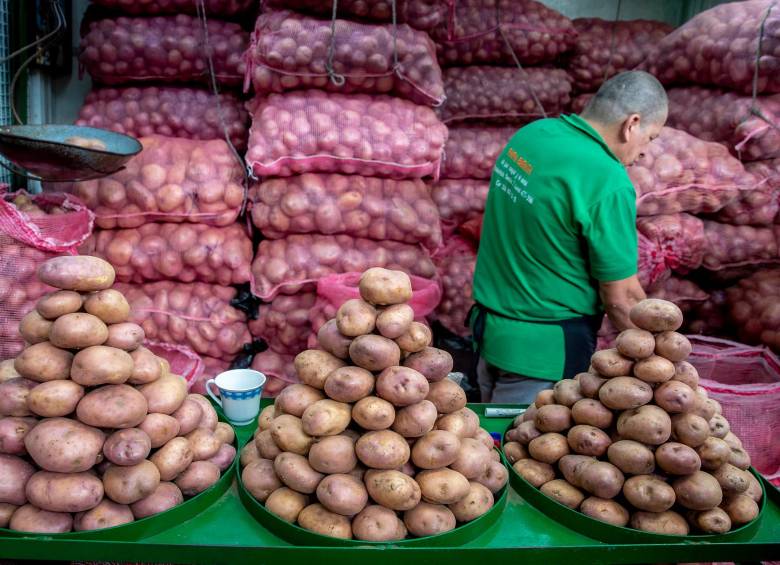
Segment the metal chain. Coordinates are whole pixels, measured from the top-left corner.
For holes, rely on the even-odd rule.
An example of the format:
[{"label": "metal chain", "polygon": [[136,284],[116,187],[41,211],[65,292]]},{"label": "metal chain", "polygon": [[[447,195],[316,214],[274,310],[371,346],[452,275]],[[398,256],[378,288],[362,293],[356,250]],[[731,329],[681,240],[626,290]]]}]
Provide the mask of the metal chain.
[{"label": "metal chain", "polygon": [[336,30],[336,24],[338,9],[338,0],[332,0],[333,2],[332,8],[331,29],[331,35],[326,64],[326,70],[331,81],[335,85],[340,87],[344,85],[346,81],[344,76],[335,72],[333,65],[335,54]]}]

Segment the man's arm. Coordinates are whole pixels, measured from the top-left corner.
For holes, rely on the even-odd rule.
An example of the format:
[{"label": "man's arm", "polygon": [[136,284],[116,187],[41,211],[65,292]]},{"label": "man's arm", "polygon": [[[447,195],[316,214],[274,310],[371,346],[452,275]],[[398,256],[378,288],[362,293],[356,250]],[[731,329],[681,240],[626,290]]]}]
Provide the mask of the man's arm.
[{"label": "man's arm", "polygon": [[600,296],[606,312],[614,327],[619,331],[636,327],[631,322],[629,318],[629,312],[633,306],[647,297],[639,281],[637,275],[628,278],[616,281],[604,282],[599,282],[599,288]]}]

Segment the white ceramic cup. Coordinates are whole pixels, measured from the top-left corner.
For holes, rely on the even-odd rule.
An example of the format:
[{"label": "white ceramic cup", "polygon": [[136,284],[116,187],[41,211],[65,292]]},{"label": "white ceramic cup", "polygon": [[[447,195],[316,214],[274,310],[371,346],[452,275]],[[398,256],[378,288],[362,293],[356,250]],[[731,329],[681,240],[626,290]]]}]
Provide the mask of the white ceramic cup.
[{"label": "white ceramic cup", "polygon": [[[226,417],[232,424],[245,425],[250,423],[258,416],[261,396],[266,377],[263,373],[249,369],[236,369],[220,373],[216,378],[207,380],[205,388],[207,392],[212,399],[221,406]],[[216,385],[219,390],[219,398],[212,391],[212,385]]]}]

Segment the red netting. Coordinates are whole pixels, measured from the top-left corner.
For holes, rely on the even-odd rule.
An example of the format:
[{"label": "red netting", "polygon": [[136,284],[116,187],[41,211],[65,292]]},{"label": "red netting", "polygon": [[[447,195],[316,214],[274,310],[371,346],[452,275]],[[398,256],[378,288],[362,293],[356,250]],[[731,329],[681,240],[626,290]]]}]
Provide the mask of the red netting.
[{"label": "red netting", "polygon": [[184,222],[203,223],[222,226],[232,224],[238,216],[244,201],[244,171],[224,140],[207,141],[151,136],[140,140],[145,149],[128,162],[125,168],[108,177],[74,184],[71,189],[95,213],[97,226],[106,229],[119,228],[134,228],[150,222]]},{"label": "red netting", "polygon": [[605,80],[621,72],[633,69],[644,60],[647,55],[658,42],[675,28],[667,23],[650,20],[633,20],[611,21],[595,18],[579,18],[572,21],[578,33],[574,46],[574,50],[567,68],[572,77],[574,87],[581,92],[595,92]]},{"label": "red netting", "polygon": [[582,112],[594,95],[591,93],[585,93],[587,94],[582,94],[573,98],[570,106],[570,110],[572,113],[579,114]]},{"label": "red netting", "polygon": [[464,66],[482,63],[515,65],[513,53],[523,65],[537,65],[553,61],[573,47],[577,33],[570,19],[539,2],[532,0],[455,0],[448,30],[441,26],[430,32],[437,44],[439,59],[446,66]]},{"label": "red netting", "polygon": [[270,302],[259,306],[257,319],[249,321],[249,329],[252,336],[262,338],[274,352],[289,354],[295,354],[307,348],[307,341],[312,329],[312,312],[317,296],[315,291],[304,291],[291,295],[278,295]]},{"label": "red netting", "polygon": [[689,312],[695,307],[704,303],[709,299],[709,294],[692,281],[672,276],[647,292],[649,298],[653,298],[670,301],[674,303],[685,313]]},{"label": "red netting", "polygon": [[[258,18],[246,57],[247,63],[246,90],[250,81],[258,95],[310,88],[347,93],[392,94],[424,105],[439,106],[445,98],[441,69],[437,61],[435,47],[427,33],[415,30],[407,25],[374,25],[339,19],[334,21],[315,19],[288,11],[266,12]],[[327,68],[332,52],[332,67]],[[344,80],[334,77],[334,73]]]},{"label": "red netting", "polygon": [[201,356],[201,360],[203,367],[200,376],[193,381],[190,390],[193,393],[206,395],[205,385],[208,380],[214,378],[221,373],[228,370],[231,362],[207,356]]},{"label": "red netting", "polygon": [[443,248],[434,257],[442,287],[442,298],[436,310],[434,316],[447,330],[464,337],[471,335],[471,330],[465,323],[467,315],[474,302],[472,296],[472,284],[477,252],[473,244],[462,238],[455,236],[447,242]]},{"label": "red netting", "polygon": [[780,487],[780,443],[776,439],[775,427],[780,420],[780,360],[770,351],[763,347],[749,347],[739,343],[700,336],[689,336],[694,347],[689,360],[697,369],[701,377],[700,384],[708,391],[709,397],[719,402],[734,434],[741,440],[746,451],[750,454],[753,466]]},{"label": "red netting", "polygon": [[397,180],[343,175],[306,174],[287,178],[270,178],[250,188],[251,214],[253,223],[266,237],[276,239],[292,234],[318,233],[329,235],[341,234],[383,241],[387,240],[422,244],[431,250],[441,245],[441,232],[438,211],[427,186],[420,180]]},{"label": "red netting", "polygon": [[684,273],[698,268],[702,264],[706,242],[703,222],[698,218],[685,213],[665,215],[638,217],[637,222],[638,231],[656,245],[662,251],[664,265],[669,269]]},{"label": "red netting", "polygon": [[725,290],[715,290],[710,294],[708,299],[700,304],[695,306],[687,314],[685,321],[685,327],[687,332],[692,334],[713,335],[731,337],[733,328],[728,316],[728,302]]},{"label": "red netting", "polygon": [[221,120],[216,96],[206,89],[182,87],[152,87],[102,88],[91,91],[87,96],[81,109],[76,124],[111,130],[137,137],[156,135],[202,140],[225,139],[225,128],[231,141],[239,150],[245,150],[248,136],[248,114],[237,96],[230,93],[219,94],[219,99],[222,115]]},{"label": "red netting", "polygon": [[643,66],[665,84],[695,84],[719,86],[748,94],[752,93],[759,41],[761,46],[758,68],[757,92],[762,93],[780,93],[780,9],[773,0],[750,0],[723,4],[702,12],[660,41]]},{"label": "red netting", "polygon": [[299,382],[293,363],[294,356],[277,353],[269,349],[256,355],[253,360],[251,368],[261,372],[268,378],[263,390],[263,397],[276,397],[286,386]]},{"label": "red netting", "polygon": [[183,376],[187,382],[188,388],[191,390],[201,377],[204,371],[204,363],[199,355],[186,346],[146,340],[143,345],[151,350],[154,354],[167,360],[169,362],[171,373]]},{"label": "red netting", "polygon": [[277,240],[265,240],[260,243],[252,268],[252,293],[264,300],[270,300],[280,293],[295,294],[306,284],[314,282],[328,275],[352,272],[362,272],[371,267],[382,267],[402,271],[427,278],[434,278],[436,270],[427,251],[418,246],[390,241],[380,242],[343,235],[335,236],[311,234],[307,235],[293,235]]},{"label": "red netting", "polygon": [[479,125],[459,125],[450,128],[442,165],[441,177],[445,179],[458,179],[462,178],[483,179],[490,179],[495,162],[509,140],[517,131],[517,127],[487,127]]},{"label": "red netting", "polygon": [[118,281],[139,283],[162,280],[172,280],[182,282],[201,282],[218,284],[224,286],[249,282],[253,250],[252,242],[245,227],[235,224],[225,227],[213,227],[202,224],[178,224],[150,223],[135,229],[98,231],[79,249],[82,254],[99,256],[111,263],[115,269]]},{"label": "red netting", "polygon": [[441,218],[443,236],[448,239],[456,229],[468,222],[481,218],[484,210],[490,184],[488,181],[471,179],[456,179],[452,180],[446,179],[434,184],[431,190],[431,196],[437,207]]},{"label": "red netting", "polygon": [[638,278],[643,288],[649,288],[667,279],[671,274],[671,269],[667,266],[665,254],[664,250],[656,243],[639,232],[638,235]]},{"label": "red netting", "polygon": [[[124,13],[135,15],[150,15],[186,13],[195,14],[198,0],[91,0],[95,4],[108,8],[118,10]],[[256,4],[256,0],[205,0],[204,5],[208,16],[227,17],[235,16],[246,12]]]},{"label": "red netting", "polygon": [[754,175],[759,183],[759,188],[741,191],[739,196],[714,215],[713,219],[723,223],[738,225],[769,225],[775,223],[780,212],[780,158],[761,161],[754,161],[745,163],[745,170]]},{"label": "red netting", "polygon": [[706,239],[705,250],[702,266],[709,270],[718,270],[749,265],[757,265],[778,262],[778,247],[775,228],[769,227],[737,226],[710,221],[704,221],[704,234]]},{"label": "red netting", "polygon": [[92,232],[94,216],[78,199],[70,195],[55,193],[31,195],[24,192],[6,193],[7,185],[0,187],[0,360],[15,357],[23,348],[24,342],[18,332],[18,326],[22,317],[34,308],[36,302],[44,294],[55,289],[40,282],[36,274],[37,266],[52,257],[62,254],[76,254],[76,249]]},{"label": "red netting", "polygon": [[780,158],[776,158],[763,161],[749,162],[745,164],[745,170],[756,176],[759,181],[764,181],[764,185],[769,189],[780,190]]},{"label": "red netting", "polygon": [[544,117],[556,116],[564,111],[570,104],[571,80],[567,72],[561,69],[543,68],[531,68],[525,69],[482,66],[448,68],[444,70],[444,83],[447,99],[437,112],[445,123],[464,120],[471,120],[526,123]]},{"label": "red netting", "polygon": [[776,351],[780,351],[780,269],[767,269],[756,271],[751,275],[741,279],[737,284],[727,289],[726,296],[730,320],[736,331],[740,341],[751,344],[764,344]]},{"label": "red netting", "polygon": [[701,213],[710,213],[718,211],[739,195],[740,190],[757,188],[758,180],[745,170],[740,161],[733,157],[724,146],[718,143],[702,141],[682,131],[664,127],[660,136],[647,147],[644,156],[627,170],[638,194],[637,207],[639,215],[671,214],[680,212]]},{"label": "red netting", "polygon": [[341,173],[398,178],[419,178],[438,175],[443,148],[447,138],[447,130],[431,108],[388,96],[348,95],[309,90],[253,99],[248,105],[253,118],[246,161],[257,176],[287,176],[307,172]]},{"label": "red netting", "polygon": [[199,354],[231,361],[244,344],[251,341],[245,314],[231,306],[231,301],[236,295],[237,289],[200,283],[181,283],[163,281],[139,285],[116,283],[115,288],[124,294],[131,306],[131,319],[143,327],[148,339],[174,344],[186,345]]}]

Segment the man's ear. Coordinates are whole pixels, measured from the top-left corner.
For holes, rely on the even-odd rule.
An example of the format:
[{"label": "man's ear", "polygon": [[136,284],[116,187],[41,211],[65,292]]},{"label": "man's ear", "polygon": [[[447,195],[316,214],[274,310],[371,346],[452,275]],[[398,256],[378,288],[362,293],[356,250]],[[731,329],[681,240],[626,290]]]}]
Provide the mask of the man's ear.
[{"label": "man's ear", "polygon": [[641,124],[641,116],[638,114],[630,114],[623,122],[620,133],[621,142],[629,142],[639,129]]}]

